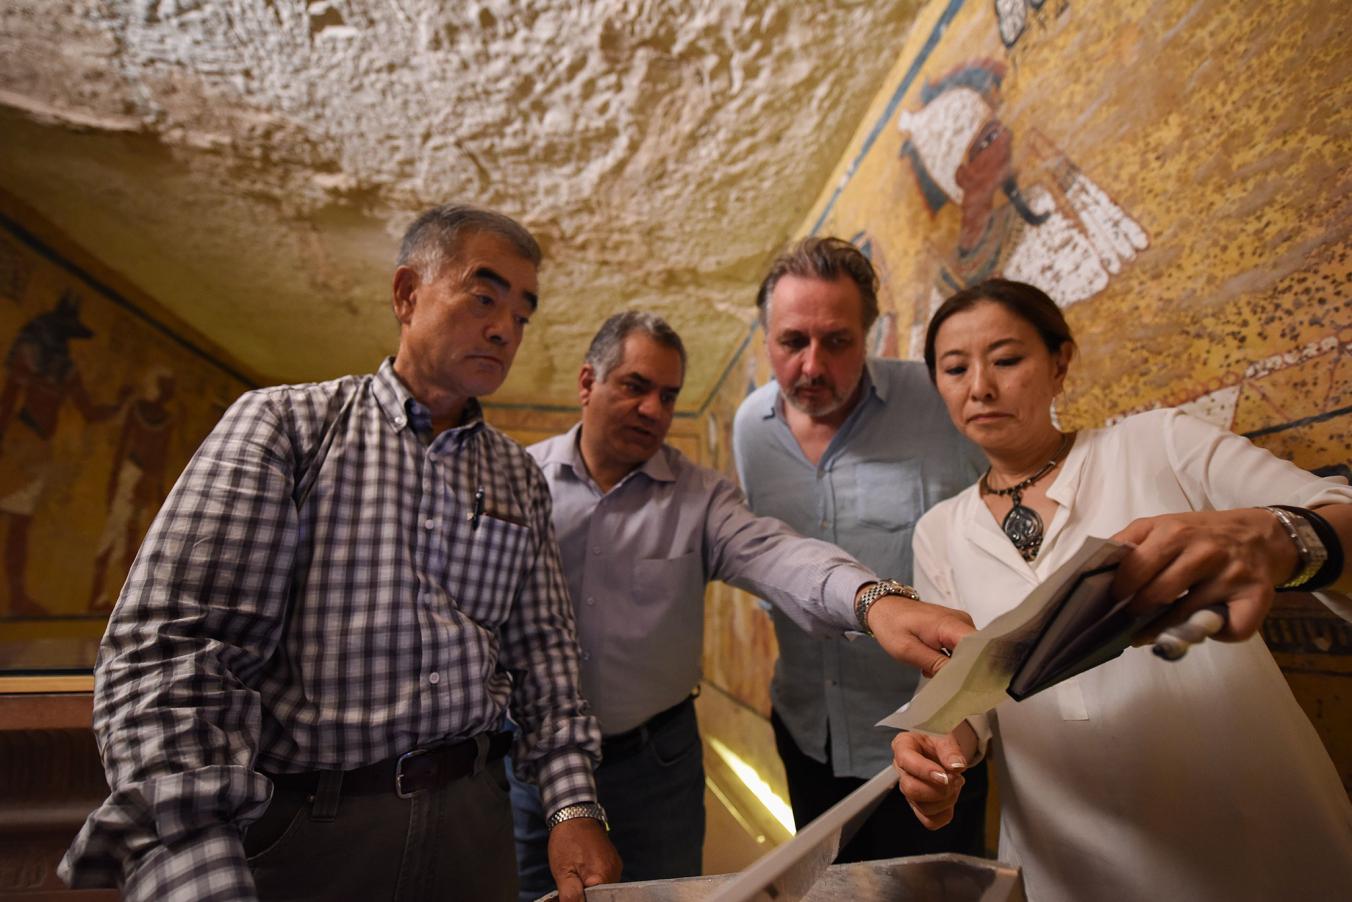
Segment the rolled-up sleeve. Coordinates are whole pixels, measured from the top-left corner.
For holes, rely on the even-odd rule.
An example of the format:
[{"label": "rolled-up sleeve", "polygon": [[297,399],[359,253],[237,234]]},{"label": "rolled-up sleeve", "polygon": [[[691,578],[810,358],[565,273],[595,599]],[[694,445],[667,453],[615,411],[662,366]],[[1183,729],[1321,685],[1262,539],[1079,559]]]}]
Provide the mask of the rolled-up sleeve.
[{"label": "rolled-up sleeve", "polygon": [[[1176,409],[1148,413],[1141,418],[1158,417],[1163,421],[1160,428],[1169,462],[1194,510],[1224,510],[1236,508],[1283,504],[1312,508],[1324,505],[1352,503],[1352,489],[1341,477],[1321,478],[1287,460],[1279,458],[1245,438]],[[1345,594],[1324,591],[1313,593],[1325,606],[1346,620],[1352,620],[1352,598]]]}]

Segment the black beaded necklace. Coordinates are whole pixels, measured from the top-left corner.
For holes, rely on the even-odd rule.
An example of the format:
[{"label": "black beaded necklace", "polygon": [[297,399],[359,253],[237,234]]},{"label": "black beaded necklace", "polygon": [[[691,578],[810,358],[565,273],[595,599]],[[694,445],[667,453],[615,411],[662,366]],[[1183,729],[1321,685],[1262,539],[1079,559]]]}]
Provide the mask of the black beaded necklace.
[{"label": "black beaded necklace", "polygon": [[981,490],[999,496],[1012,496],[1013,506],[1001,523],[1002,529],[1026,562],[1032,562],[1039,552],[1044,534],[1044,525],[1037,512],[1021,503],[1023,490],[1034,484],[1052,470],[1057,464],[1069,445],[1072,434],[1065,434],[1058,449],[1051,459],[1032,475],[1012,486],[1001,489],[993,489],[989,484],[990,467],[981,478]]}]

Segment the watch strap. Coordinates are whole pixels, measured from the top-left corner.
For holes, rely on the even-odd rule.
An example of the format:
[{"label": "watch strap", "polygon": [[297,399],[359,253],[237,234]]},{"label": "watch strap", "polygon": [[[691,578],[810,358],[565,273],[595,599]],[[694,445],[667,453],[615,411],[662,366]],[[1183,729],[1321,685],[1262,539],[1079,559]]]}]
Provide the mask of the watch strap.
[{"label": "watch strap", "polygon": [[560,824],[566,821],[579,818],[591,818],[599,821],[608,832],[610,828],[604,808],[599,803],[593,802],[566,805],[554,812],[547,820],[547,828],[551,830]]},{"label": "watch strap", "polygon": [[1296,548],[1298,556],[1298,563],[1290,578],[1278,585],[1277,589],[1297,589],[1306,585],[1321,569],[1329,556],[1324,544],[1309,521],[1297,511],[1285,507],[1268,506],[1263,508],[1275,516],[1281,526]]},{"label": "watch strap", "polygon": [[914,588],[892,579],[882,579],[871,586],[858,596],[855,602],[855,615],[861,632],[869,636],[874,636],[868,625],[868,614],[872,606],[881,598],[888,595],[895,595],[915,600],[920,600],[919,594]]}]

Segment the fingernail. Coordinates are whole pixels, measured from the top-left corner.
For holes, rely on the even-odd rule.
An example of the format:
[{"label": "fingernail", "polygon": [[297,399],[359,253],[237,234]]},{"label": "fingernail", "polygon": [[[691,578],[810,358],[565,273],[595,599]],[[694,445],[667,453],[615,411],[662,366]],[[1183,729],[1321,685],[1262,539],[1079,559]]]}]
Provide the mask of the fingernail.
[{"label": "fingernail", "polygon": [[948,768],[955,771],[964,769],[967,765],[966,762],[960,759],[952,759],[948,764]]},{"label": "fingernail", "polygon": [[937,771],[936,772],[932,772],[930,776],[933,781],[947,785],[949,782],[949,778],[947,774],[943,772]]}]

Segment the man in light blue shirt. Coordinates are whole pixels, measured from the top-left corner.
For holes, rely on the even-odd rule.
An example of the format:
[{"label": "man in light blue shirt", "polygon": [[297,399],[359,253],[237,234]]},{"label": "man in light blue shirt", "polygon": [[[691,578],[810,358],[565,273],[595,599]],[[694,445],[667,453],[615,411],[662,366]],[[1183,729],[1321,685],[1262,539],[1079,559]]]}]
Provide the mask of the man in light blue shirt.
[{"label": "man in light blue shirt", "polygon": [[[685,351],[675,331],[653,314],[626,312],[609,318],[594,339],[578,378],[583,420],[573,430],[529,448],[545,474],[554,502],[553,520],[576,612],[583,690],[603,728],[602,762],[597,771],[598,797],[607,812],[626,881],[700,874],[704,826],[702,754],[691,695],[700,678],[705,584],[719,578],[774,602],[798,628],[824,637],[861,629],[855,602],[877,583],[877,575],[827,543],[803,538],[778,521],[752,515],[730,479],[695,464],[665,442],[684,377]],[[885,594],[865,614],[866,623],[897,658],[923,668],[972,627],[957,612]],[[512,791],[523,899],[552,889],[545,857],[547,828],[533,787],[515,781]]]},{"label": "man in light blue shirt", "polygon": [[[775,379],[749,395],[737,411],[733,433],[734,454],[748,503],[758,515],[779,518],[803,534],[835,544],[875,571],[909,583],[912,571],[911,538],[914,525],[927,508],[973,483],[985,468],[984,456],[954,428],[921,362],[866,358],[866,333],[877,316],[877,279],[869,260],[850,243],[834,238],[807,238],[776,260],[761,287],[757,301]],[[800,828],[891,762],[890,733],[873,725],[912,697],[919,676],[915,669],[898,667],[875,641],[812,636],[777,610],[771,610],[780,649],[772,686],[772,722],[786,771],[795,821]],[[898,793],[888,797],[839,855],[840,862],[949,851],[981,855],[984,851],[985,764],[965,772],[966,788],[953,823],[933,834],[922,827]]]}]

